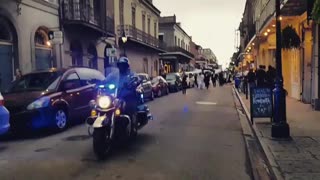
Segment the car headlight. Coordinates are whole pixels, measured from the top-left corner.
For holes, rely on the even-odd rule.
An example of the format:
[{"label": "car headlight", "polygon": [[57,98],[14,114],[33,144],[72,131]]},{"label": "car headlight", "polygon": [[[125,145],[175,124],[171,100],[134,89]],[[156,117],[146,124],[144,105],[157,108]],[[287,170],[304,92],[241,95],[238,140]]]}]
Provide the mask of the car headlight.
[{"label": "car headlight", "polygon": [[32,110],[41,108],[48,107],[48,106],[50,102],[50,98],[46,96],[44,97],[42,97],[33,102],[27,106],[28,111],[29,110]]},{"label": "car headlight", "polygon": [[105,109],[109,108],[111,106],[112,102],[111,98],[107,96],[102,96],[98,98],[98,105],[100,108]]}]

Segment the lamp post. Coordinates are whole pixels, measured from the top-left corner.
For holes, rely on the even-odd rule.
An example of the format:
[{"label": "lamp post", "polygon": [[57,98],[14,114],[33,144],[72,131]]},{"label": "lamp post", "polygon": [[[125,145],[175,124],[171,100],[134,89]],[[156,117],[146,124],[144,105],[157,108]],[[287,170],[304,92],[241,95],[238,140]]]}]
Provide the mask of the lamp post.
[{"label": "lamp post", "polygon": [[281,12],[280,5],[280,0],[276,0],[276,76],[275,89],[273,90],[274,94],[274,116],[271,131],[271,136],[275,138],[289,138],[290,136],[290,131],[288,123],[287,125],[286,112],[286,93],[284,88],[283,87],[282,65],[282,54],[281,33],[281,29],[280,10]]}]

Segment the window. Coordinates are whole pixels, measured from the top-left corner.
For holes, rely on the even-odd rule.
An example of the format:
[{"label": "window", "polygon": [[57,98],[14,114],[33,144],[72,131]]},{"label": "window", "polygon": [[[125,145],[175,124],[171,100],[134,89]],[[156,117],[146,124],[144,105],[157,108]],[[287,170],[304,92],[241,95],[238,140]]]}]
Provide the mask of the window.
[{"label": "window", "polygon": [[124,0],[120,0],[119,2],[119,6],[120,18],[120,25],[124,25]]},{"label": "window", "polygon": [[155,60],[154,63],[154,69],[157,73],[159,69],[158,68],[158,60]]},{"label": "window", "polygon": [[176,35],[174,39],[175,41],[174,45],[177,46],[178,45],[177,42],[177,38]]},{"label": "window", "polygon": [[135,27],[136,27],[136,11],[135,7],[132,7],[132,26]]},{"label": "window", "polygon": [[72,84],[68,87],[71,87],[66,89],[75,89],[81,87],[81,83],[78,75],[76,74],[78,73],[73,73],[69,75],[68,76],[65,81],[65,83],[69,83]]},{"label": "window", "polygon": [[142,18],[142,28],[144,33],[146,31],[145,27],[146,25],[146,20],[145,22],[146,18],[146,17],[143,13]]},{"label": "window", "polygon": [[163,41],[164,39],[164,35],[159,35],[159,41]]},{"label": "window", "polygon": [[158,23],[154,22],[154,37],[157,37],[157,24]]},{"label": "window", "polygon": [[143,67],[144,73],[148,73],[148,60],[149,59],[145,58],[143,60]]},{"label": "window", "polygon": [[178,39],[178,45],[180,48],[180,39]]},{"label": "window", "polygon": [[151,21],[150,18],[148,18],[148,34],[150,34],[150,29],[151,27],[150,28],[151,24],[150,25]]}]

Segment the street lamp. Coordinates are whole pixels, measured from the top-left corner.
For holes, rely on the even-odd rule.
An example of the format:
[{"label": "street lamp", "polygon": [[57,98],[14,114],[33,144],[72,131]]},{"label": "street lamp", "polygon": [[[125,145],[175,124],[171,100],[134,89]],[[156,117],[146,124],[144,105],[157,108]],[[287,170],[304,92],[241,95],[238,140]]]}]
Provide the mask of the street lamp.
[{"label": "street lamp", "polygon": [[123,44],[124,56],[126,56],[126,49],[125,45],[128,40],[127,35],[126,37],[125,32],[123,32],[123,34],[121,38]]},{"label": "street lamp", "polygon": [[274,94],[274,116],[272,124],[271,132],[271,136],[275,138],[289,138],[290,136],[290,131],[288,123],[287,125],[286,112],[286,93],[284,88],[283,87],[282,65],[282,54],[281,33],[281,21],[280,10],[281,12],[280,5],[280,0],[276,0],[276,76],[275,89],[273,90]]}]

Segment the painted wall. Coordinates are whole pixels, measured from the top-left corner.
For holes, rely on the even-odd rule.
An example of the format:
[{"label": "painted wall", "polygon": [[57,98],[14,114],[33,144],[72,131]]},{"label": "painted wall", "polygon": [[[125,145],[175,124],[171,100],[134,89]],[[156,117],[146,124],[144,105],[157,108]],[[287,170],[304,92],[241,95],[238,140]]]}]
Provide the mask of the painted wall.
[{"label": "painted wall", "polygon": [[[177,37],[177,43],[179,38],[180,40],[180,46],[178,47],[182,47],[184,49],[189,51],[190,49],[190,44],[191,40],[190,36],[189,36],[182,31],[178,25],[175,25],[174,28],[174,36]],[[184,41],[185,46],[183,47],[181,42]],[[178,44],[175,45],[178,46]],[[187,44],[188,48],[186,46]]]},{"label": "painted wall", "polygon": [[[44,26],[52,30],[57,30],[59,26],[58,10],[58,6],[50,4],[45,2],[37,3],[41,1],[23,0],[20,6],[21,8],[21,15],[18,15],[16,9],[17,9],[15,1],[4,0],[0,2],[0,13],[6,17],[12,22],[16,29],[18,36],[18,52],[19,56],[20,68],[23,73],[27,73],[33,70],[35,66],[35,55],[34,36],[36,31],[40,26]],[[54,47],[55,57],[58,63],[60,60],[59,49]]]}]

